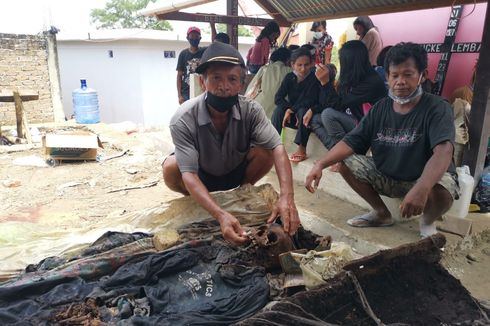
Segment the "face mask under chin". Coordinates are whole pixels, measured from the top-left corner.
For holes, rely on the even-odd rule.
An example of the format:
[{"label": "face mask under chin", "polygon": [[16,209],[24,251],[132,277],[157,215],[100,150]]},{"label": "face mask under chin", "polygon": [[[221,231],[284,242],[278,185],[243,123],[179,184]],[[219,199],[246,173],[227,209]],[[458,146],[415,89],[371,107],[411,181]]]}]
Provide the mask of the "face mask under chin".
[{"label": "face mask under chin", "polygon": [[390,87],[388,91],[388,96],[395,102],[401,105],[403,105],[408,103],[412,101],[419,96],[423,94],[423,91],[421,83],[422,75],[421,75],[416,89],[410,94],[404,97],[397,96],[393,93],[393,89]]},{"label": "face mask under chin", "polygon": [[223,113],[231,110],[238,102],[238,95],[226,97],[221,97],[213,94],[208,91],[206,95],[205,102],[213,108],[218,111]]}]

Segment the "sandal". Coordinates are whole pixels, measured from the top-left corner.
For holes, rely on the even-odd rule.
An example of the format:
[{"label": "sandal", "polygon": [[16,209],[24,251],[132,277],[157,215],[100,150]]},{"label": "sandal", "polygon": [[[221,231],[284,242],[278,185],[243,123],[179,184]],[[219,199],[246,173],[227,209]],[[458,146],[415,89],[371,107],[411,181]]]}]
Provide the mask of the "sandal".
[{"label": "sandal", "polygon": [[347,220],[347,224],[354,227],[385,227],[394,225],[394,221],[391,217],[390,220],[384,221],[378,221],[375,217],[375,213],[373,212],[369,212],[369,213],[362,215],[357,216]]},{"label": "sandal", "polygon": [[306,154],[302,154],[295,153],[291,154],[290,158],[289,158],[291,162],[296,163],[302,162],[303,161],[307,159],[307,155]]}]

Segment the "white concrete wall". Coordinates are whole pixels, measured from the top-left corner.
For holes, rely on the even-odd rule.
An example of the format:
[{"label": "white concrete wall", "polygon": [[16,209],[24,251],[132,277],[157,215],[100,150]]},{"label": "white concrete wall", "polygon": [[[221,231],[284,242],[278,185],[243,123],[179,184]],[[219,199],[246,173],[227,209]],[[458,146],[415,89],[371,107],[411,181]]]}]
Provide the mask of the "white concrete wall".
[{"label": "white concrete wall", "polygon": [[[149,126],[166,125],[178,107],[178,101],[176,87],[176,68],[178,55],[180,51],[188,47],[187,41],[153,40],[126,40],[98,41],[58,41],[58,51],[63,105],[66,116],[70,117],[73,113],[71,92],[79,86],[79,80],[85,78],[89,87],[97,90],[99,98],[101,121],[107,123],[130,121]],[[244,58],[251,44],[243,44],[238,47]],[[164,51],[176,51],[176,58],[164,58]],[[114,58],[109,58],[108,50],[113,50]],[[202,42],[203,47],[210,43]]]}]

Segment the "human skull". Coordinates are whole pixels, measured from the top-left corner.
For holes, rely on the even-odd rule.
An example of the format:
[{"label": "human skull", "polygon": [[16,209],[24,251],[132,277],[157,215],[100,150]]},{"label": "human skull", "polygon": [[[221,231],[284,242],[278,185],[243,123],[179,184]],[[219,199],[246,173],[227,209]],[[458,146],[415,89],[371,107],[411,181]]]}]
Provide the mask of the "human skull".
[{"label": "human skull", "polygon": [[284,231],[282,226],[278,224],[267,224],[259,227],[251,231],[250,237],[253,243],[253,248],[255,255],[254,259],[257,264],[263,266],[267,270],[272,270],[280,268],[279,257],[280,254],[291,251],[295,249],[293,242],[290,236]]}]

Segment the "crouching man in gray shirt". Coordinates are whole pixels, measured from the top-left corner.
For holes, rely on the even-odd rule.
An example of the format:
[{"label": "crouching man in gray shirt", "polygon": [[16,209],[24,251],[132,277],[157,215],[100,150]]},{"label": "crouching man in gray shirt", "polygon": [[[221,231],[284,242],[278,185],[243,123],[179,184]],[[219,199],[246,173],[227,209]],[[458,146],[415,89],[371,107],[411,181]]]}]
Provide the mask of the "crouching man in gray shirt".
[{"label": "crouching man in gray shirt", "polygon": [[196,202],[209,212],[220,224],[222,233],[225,239],[235,244],[244,244],[248,239],[236,218],[221,208],[210,195],[210,192],[231,189],[247,183],[254,184],[270,171],[274,163],[280,185],[280,196],[268,221],[271,224],[277,217],[281,216],[285,231],[291,235],[295,233],[300,223],[294,200],[291,166],[286,152],[281,142],[280,137],[269,121],[260,105],[238,95],[242,87],[245,73],[244,60],[236,49],[227,44],[215,42],[204,52],[196,72],[201,74],[206,88],[205,93],[182,104],[170,122],[170,129],[176,153],[168,157],[163,164],[163,175],[165,183],[171,190],[192,196]]}]

